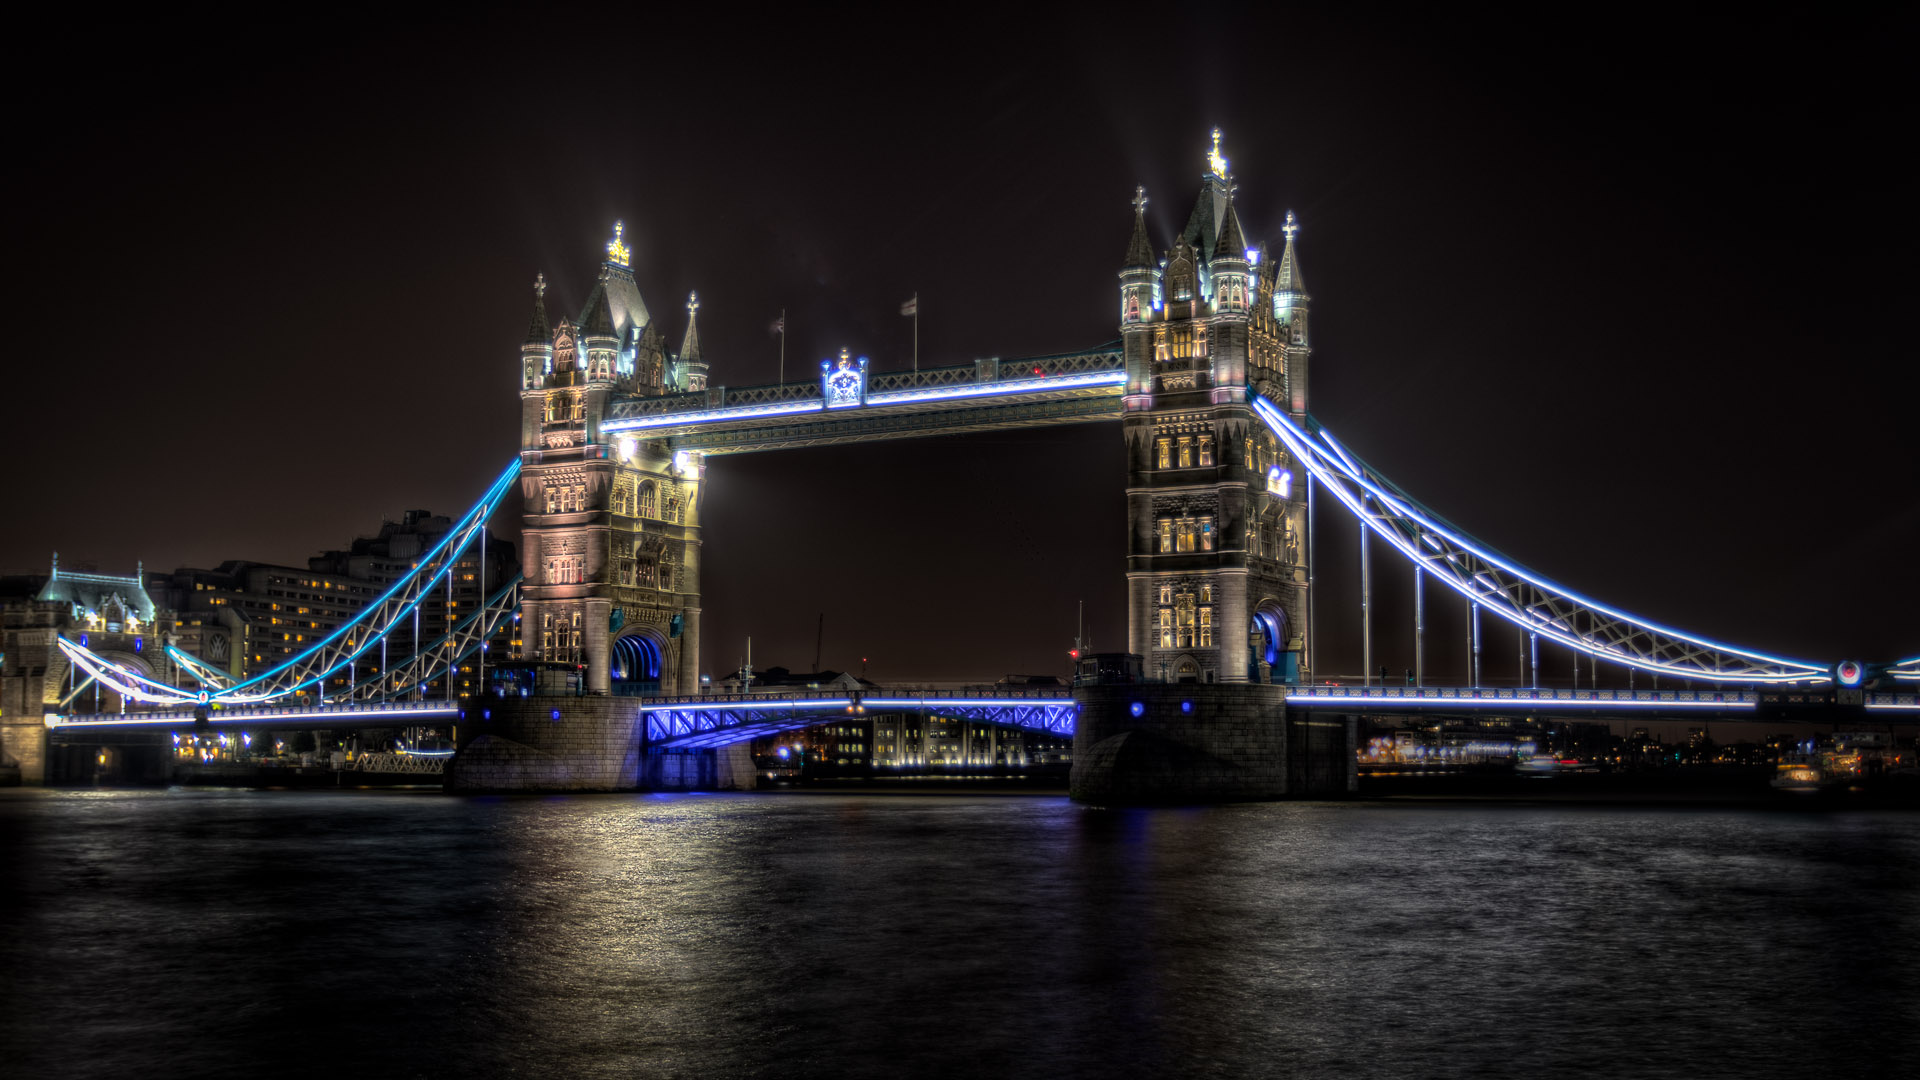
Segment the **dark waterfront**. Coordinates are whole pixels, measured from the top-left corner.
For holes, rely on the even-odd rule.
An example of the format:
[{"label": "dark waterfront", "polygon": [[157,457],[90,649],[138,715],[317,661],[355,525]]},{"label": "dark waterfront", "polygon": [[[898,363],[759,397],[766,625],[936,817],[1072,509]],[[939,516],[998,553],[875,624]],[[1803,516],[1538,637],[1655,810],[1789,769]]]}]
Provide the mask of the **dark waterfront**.
[{"label": "dark waterfront", "polygon": [[805,795],[464,798],[429,793],[181,791],[0,793],[0,987],[6,1076],[47,1076],[1128,1076],[1817,1076],[1909,1071],[1920,1017],[1920,816],[1904,813],[1409,803],[1285,804],[1108,813],[1036,796]]}]

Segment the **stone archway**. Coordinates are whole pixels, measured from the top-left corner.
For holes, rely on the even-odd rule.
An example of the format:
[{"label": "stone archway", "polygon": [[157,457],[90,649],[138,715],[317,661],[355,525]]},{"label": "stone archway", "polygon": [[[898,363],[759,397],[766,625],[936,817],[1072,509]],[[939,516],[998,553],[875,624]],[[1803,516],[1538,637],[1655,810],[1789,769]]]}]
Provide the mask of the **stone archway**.
[{"label": "stone archway", "polygon": [[668,654],[668,644],[651,630],[640,628],[625,633],[614,639],[609,650],[609,673],[613,694],[623,696],[642,696],[659,692]]}]

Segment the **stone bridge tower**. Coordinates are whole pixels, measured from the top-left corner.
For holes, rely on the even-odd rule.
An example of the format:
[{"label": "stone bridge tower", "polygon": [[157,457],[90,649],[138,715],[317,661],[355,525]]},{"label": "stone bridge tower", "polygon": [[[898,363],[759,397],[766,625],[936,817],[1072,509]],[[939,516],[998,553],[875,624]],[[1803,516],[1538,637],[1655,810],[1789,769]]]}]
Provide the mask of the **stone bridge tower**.
[{"label": "stone bridge tower", "polygon": [[704,467],[697,454],[675,458],[664,441],[608,436],[600,430],[612,400],[681,390],[689,369],[704,377],[690,305],[686,342],[695,355],[674,360],[639,294],[621,224],[617,223],[595,285],[578,319],[548,320],[544,276],[536,281],[534,310],[521,352],[523,537],[522,646],[526,658],[582,665],[590,693],[692,693],[698,686],[700,499]]},{"label": "stone bridge tower", "polygon": [[1122,424],[1128,452],[1129,558],[1129,651],[1142,656],[1149,680],[1172,682],[1286,682],[1306,679],[1307,552],[1304,475],[1253,411],[1250,398],[1262,395],[1300,420],[1307,410],[1307,301],[1294,247],[1295,224],[1288,214],[1284,251],[1276,261],[1247,243],[1234,202],[1235,186],[1215,132],[1199,194],[1185,228],[1157,260],[1147,234],[1145,189],[1136,192],[1133,229],[1120,279],[1121,327],[1128,375]]}]

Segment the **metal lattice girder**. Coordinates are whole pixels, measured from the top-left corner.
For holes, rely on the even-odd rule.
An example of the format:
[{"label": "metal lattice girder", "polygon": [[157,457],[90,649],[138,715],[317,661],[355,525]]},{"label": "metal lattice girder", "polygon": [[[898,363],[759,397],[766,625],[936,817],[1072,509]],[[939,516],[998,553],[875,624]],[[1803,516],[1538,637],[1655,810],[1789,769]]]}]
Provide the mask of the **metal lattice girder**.
[{"label": "metal lattice girder", "polygon": [[451,575],[458,560],[485,531],[486,524],[519,475],[521,464],[517,456],[476,503],[431,550],[424,554],[409,573],[351,619],[296,656],[260,674],[214,689],[185,689],[155,680],[106,659],[61,635],[58,645],[75,665],[128,698],[165,705],[225,703],[230,704],[258,703],[285,697],[308,685],[323,694],[326,679],[345,669],[396,628]]},{"label": "metal lattice girder", "polygon": [[907,712],[922,712],[1067,735],[1072,735],[1078,706],[1064,691],[1050,694],[1026,690],[994,694],[888,696],[872,695],[833,695],[768,698],[745,696],[664,699],[641,707],[647,742],[655,747],[691,749],[723,745],[849,718]]},{"label": "metal lattice girder", "polygon": [[329,695],[335,700],[385,700],[420,687],[484,647],[494,632],[518,607],[517,589],[524,577],[517,573],[504,586],[446,632],[423,644],[418,644],[411,655],[383,671],[354,683],[347,691]]},{"label": "metal lattice girder", "polygon": [[1298,462],[1368,528],[1384,538],[1412,562],[1475,603],[1527,631],[1584,654],[1614,663],[1675,677],[1733,683],[1814,683],[1831,681],[1830,665],[1782,657],[1719,643],[1667,627],[1593,601],[1528,570],[1457,529],[1409,497],[1343,447],[1331,434],[1314,424],[1317,439],[1265,398],[1254,398],[1255,410]]}]

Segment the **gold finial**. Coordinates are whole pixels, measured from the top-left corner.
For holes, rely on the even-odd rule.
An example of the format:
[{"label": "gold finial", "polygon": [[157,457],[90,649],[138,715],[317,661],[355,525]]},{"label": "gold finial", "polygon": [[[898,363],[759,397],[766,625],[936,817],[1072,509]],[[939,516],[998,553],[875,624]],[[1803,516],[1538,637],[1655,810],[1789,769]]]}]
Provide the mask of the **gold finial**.
[{"label": "gold finial", "polygon": [[1135,198],[1132,200],[1132,204],[1136,211],[1136,215],[1143,215],[1145,207],[1148,202],[1148,198],[1145,192],[1144,186],[1137,186]]},{"label": "gold finial", "polygon": [[537,298],[543,300],[547,285],[543,272],[537,273],[534,288]]},{"label": "gold finial", "polygon": [[1208,157],[1209,171],[1214,175],[1223,179],[1227,178],[1228,162],[1220,153],[1220,144],[1222,136],[1221,130],[1216,127],[1212,133],[1212,139],[1213,145]]},{"label": "gold finial", "polygon": [[850,351],[846,346],[840,350],[839,366],[842,370],[848,367],[850,363]]},{"label": "gold finial", "polygon": [[616,221],[614,228],[614,236],[607,246],[608,262],[625,267],[630,266],[630,249],[622,240],[624,226],[622,221]]},{"label": "gold finial", "polygon": [[1288,242],[1292,241],[1295,235],[1299,230],[1294,214],[1290,209],[1286,215],[1286,221],[1281,231],[1286,235]]},{"label": "gold finial", "polygon": [[697,292],[690,292],[687,307],[690,319],[692,319],[697,311],[699,304],[697,297]]}]

